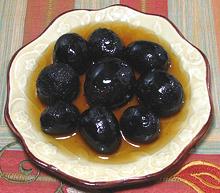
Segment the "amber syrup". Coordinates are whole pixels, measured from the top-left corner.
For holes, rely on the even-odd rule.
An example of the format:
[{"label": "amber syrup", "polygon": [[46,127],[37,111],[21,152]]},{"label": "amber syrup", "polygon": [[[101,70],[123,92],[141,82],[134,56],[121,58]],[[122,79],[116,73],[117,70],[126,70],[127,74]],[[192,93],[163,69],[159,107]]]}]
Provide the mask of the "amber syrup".
[{"label": "amber syrup", "polygon": [[[69,136],[55,137],[44,134],[41,130],[40,123],[40,113],[44,110],[45,106],[41,104],[36,94],[36,80],[41,70],[47,65],[52,64],[52,56],[54,44],[49,45],[38,61],[38,65],[31,75],[28,82],[27,93],[28,96],[35,105],[29,105],[29,114],[33,124],[45,137],[49,142],[55,145],[63,151],[63,153],[73,154],[83,158],[94,162],[111,163],[125,163],[134,161],[145,154],[152,154],[159,150],[171,141],[177,134],[181,130],[180,125],[186,118],[189,106],[190,92],[190,87],[188,83],[188,77],[186,72],[182,69],[180,60],[178,56],[174,54],[168,43],[150,31],[140,27],[133,26],[129,24],[120,22],[116,23],[103,23],[91,24],[72,30],[72,32],[79,34],[86,39],[88,39],[89,35],[96,29],[101,27],[110,29],[119,35],[126,46],[131,42],[138,40],[145,40],[155,42],[161,45],[168,53],[170,65],[169,72],[177,78],[182,84],[184,91],[184,104],[180,112],[168,118],[161,119],[161,132],[159,138],[150,144],[142,145],[133,144],[128,142],[123,138],[121,146],[117,152],[108,156],[98,154],[89,148],[87,144],[83,141],[78,133]],[[83,92],[83,86],[85,78],[85,74],[80,77],[80,94],[74,102],[81,112],[89,108]],[[137,97],[134,97],[128,104],[114,111],[117,118],[119,120],[124,110],[128,107],[138,104]]]}]

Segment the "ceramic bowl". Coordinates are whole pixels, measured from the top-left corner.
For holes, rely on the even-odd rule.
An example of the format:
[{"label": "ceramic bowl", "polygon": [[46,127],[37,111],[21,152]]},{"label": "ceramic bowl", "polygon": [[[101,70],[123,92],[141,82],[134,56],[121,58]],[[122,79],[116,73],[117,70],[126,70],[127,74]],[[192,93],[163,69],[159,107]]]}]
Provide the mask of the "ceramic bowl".
[{"label": "ceramic bowl", "polygon": [[[210,96],[210,83],[209,64],[204,54],[197,48],[187,41],[175,26],[168,19],[158,15],[145,14],[124,6],[118,6],[118,5],[99,10],[75,10],[64,13],[56,18],[40,36],[17,51],[11,60],[8,75],[8,81],[7,86],[8,92],[5,110],[5,118],[8,125],[18,138],[22,144],[26,152],[36,164],[57,176],[74,184],[85,187],[97,189],[128,185],[131,184],[151,181],[165,176],[176,170],[180,166],[183,159],[194,145],[199,141],[206,132],[211,119],[212,112],[212,108]],[[185,119],[180,125],[181,129],[169,142],[157,151],[152,154],[147,154],[134,161],[128,163],[114,164],[106,164],[94,162],[75,156],[65,154],[55,145],[50,143],[32,123],[28,111],[28,106],[33,105],[27,96],[25,89],[29,83],[28,78],[32,72],[36,67],[38,59],[44,52],[50,43],[56,41],[62,34],[66,33],[75,28],[86,25],[90,23],[107,22],[114,22],[117,21],[125,22],[138,27],[142,27],[150,30],[158,36],[168,42],[170,47],[176,55],[180,58],[182,67],[189,77],[190,93],[190,107]]]}]

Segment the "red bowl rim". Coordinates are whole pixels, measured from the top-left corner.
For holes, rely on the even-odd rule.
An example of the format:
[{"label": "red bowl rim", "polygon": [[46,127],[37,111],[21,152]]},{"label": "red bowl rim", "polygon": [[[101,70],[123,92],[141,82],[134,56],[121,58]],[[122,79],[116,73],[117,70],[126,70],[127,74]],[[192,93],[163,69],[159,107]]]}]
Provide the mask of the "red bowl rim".
[{"label": "red bowl rim", "polygon": [[[7,95],[4,113],[5,120],[11,130],[16,136],[19,140],[27,154],[36,165],[44,169],[52,174],[73,184],[77,186],[92,189],[101,189],[117,187],[121,187],[140,183],[153,181],[157,179],[160,179],[173,173],[178,170],[181,165],[186,157],[193,146],[197,144],[200,140],[206,133],[212,120],[213,114],[213,104],[211,95],[211,91],[210,80],[211,82],[210,73],[210,66],[208,61],[205,55],[202,51],[187,40],[174,24],[167,18],[161,15],[155,14],[150,14],[142,12],[131,7],[124,5],[116,4],[101,9],[97,9],[93,10],[89,9],[78,9],[70,10],[66,11],[54,18],[52,22],[48,25],[40,35],[25,45],[15,52],[9,63],[7,75]],[[143,14],[148,15],[157,16],[162,18],[169,22],[179,35],[192,46],[200,52],[206,64],[206,83],[208,91],[210,106],[211,107],[209,117],[207,121],[203,126],[199,133],[192,139],[191,143],[188,144],[178,156],[170,165],[158,172],[147,175],[134,178],[122,179],[124,180],[104,181],[92,182],[76,178],[65,173],[59,170],[55,167],[44,162],[35,157],[29,149],[24,140],[22,136],[18,131],[14,125],[10,117],[8,107],[9,103],[10,87],[10,71],[12,63],[17,54],[21,50],[29,44],[40,37],[51,25],[57,18],[67,13],[76,11],[81,10],[93,11],[102,10],[111,7],[115,6],[126,7]]]}]

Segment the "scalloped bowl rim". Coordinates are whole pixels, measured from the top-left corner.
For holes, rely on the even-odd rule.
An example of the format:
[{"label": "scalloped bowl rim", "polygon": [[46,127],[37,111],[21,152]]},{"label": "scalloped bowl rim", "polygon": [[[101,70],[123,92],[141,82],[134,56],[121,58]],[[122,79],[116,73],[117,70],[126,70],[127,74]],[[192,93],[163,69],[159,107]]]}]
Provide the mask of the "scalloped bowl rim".
[{"label": "scalloped bowl rim", "polygon": [[[7,84],[7,99],[5,109],[5,120],[9,127],[19,139],[28,155],[39,166],[51,172],[55,175],[64,179],[72,183],[83,187],[87,187],[96,189],[127,185],[131,184],[144,182],[154,180],[175,171],[181,164],[184,158],[192,147],[199,141],[206,132],[211,121],[212,113],[212,104],[210,86],[210,69],[206,56],[196,47],[186,40],[174,24],[164,16],[142,13],[126,6],[119,5],[115,5],[99,10],[70,10],[56,17],[46,29],[35,39],[18,50],[11,59],[8,71]],[[136,22],[135,25],[144,25],[140,21],[138,22],[137,18],[145,18],[149,17],[153,20],[155,20],[152,25],[154,28],[155,33],[160,32],[158,35],[162,35],[161,27],[168,26],[167,30],[171,30],[175,34],[174,38],[178,43],[173,43],[173,48],[182,57],[180,52],[181,48],[180,42],[184,45],[183,49],[189,48],[189,55],[185,63],[189,62],[193,62],[195,68],[191,75],[194,79],[194,73],[198,71],[204,75],[201,80],[197,81],[202,84],[200,92],[205,90],[204,96],[207,103],[204,108],[208,107],[207,111],[203,109],[205,114],[203,118],[204,120],[201,127],[194,136],[179,152],[168,165],[162,166],[159,170],[146,173],[146,171],[137,172],[136,175],[126,177],[126,174],[116,178],[104,179],[102,174],[98,179],[93,176],[89,179],[70,174],[62,169],[62,163],[51,164],[35,152],[31,146],[27,144],[28,139],[24,132],[15,118],[19,109],[23,104],[17,104],[20,98],[16,98],[13,94],[21,91],[24,85],[19,85],[19,81],[24,83],[24,80],[17,80],[16,75],[18,71],[15,64],[19,63],[19,58],[24,57],[21,55],[22,51],[25,53],[24,59],[28,53],[28,48],[37,42],[48,41],[44,39],[45,34],[49,34],[52,27],[56,27],[58,35],[60,35],[75,27],[68,28],[68,25],[65,25],[65,17],[77,16],[84,15],[83,21],[85,21],[84,25],[92,19],[88,19],[90,15],[94,19],[101,18],[107,16],[114,21],[116,19],[121,21],[124,19],[127,23],[131,17],[132,22]],[[29,54],[30,55],[42,53],[45,48],[44,44],[39,44],[37,48],[35,44],[33,53]],[[53,147],[43,145],[43,147],[49,148],[54,154]],[[193,52],[198,58],[191,58]],[[58,38],[54,37],[49,41],[52,42]],[[25,66],[31,72],[31,66]],[[198,68],[199,62],[204,66]],[[109,170],[114,176],[114,170]],[[81,164],[85,164],[87,163],[80,160]],[[115,166],[109,165],[110,169]],[[147,162],[144,159],[142,164]],[[131,169],[131,164],[127,166]],[[69,29],[61,30],[66,27]],[[203,68],[204,69],[199,71],[199,68]],[[11,84],[15,87],[10,87]],[[12,109],[16,106],[15,110]],[[87,17],[85,13],[89,16]]]}]

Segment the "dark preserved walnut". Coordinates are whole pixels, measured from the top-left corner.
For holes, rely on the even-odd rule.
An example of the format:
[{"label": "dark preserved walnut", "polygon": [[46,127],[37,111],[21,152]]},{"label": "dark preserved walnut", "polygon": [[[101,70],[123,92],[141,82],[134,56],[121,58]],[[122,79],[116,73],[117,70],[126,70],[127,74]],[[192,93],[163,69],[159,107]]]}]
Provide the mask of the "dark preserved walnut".
[{"label": "dark preserved walnut", "polygon": [[86,81],[85,79],[84,89],[86,97],[90,105],[102,105],[113,109],[122,105],[126,103],[130,100],[133,95],[133,87],[135,79],[134,74],[132,70],[128,64],[120,59],[111,57],[107,57],[102,59],[98,61],[93,65],[91,67],[88,71],[86,75]]},{"label": "dark preserved walnut", "polygon": [[101,154],[111,154],[115,152],[119,147],[121,143],[121,136],[119,128],[118,122],[113,113],[105,108],[106,107],[97,106],[89,109],[82,113],[79,125],[79,130],[81,135],[86,142],[92,149]]},{"label": "dark preserved walnut", "polygon": [[69,65],[79,74],[83,74],[87,69],[90,63],[89,51],[88,48],[87,41],[77,34],[73,33],[69,33],[63,35],[57,40],[54,48],[53,57],[54,63],[60,63],[60,64],[64,63]]},{"label": "dark preserved walnut", "polygon": [[166,51],[158,44],[152,42],[146,41],[136,41],[128,45],[125,52],[125,57],[129,64],[133,66],[135,70],[136,70],[141,73],[149,72],[149,71],[158,69],[161,70],[167,70],[168,68],[168,56]]},{"label": "dark preserved walnut", "polygon": [[147,74],[143,74],[137,81],[137,88],[136,86],[138,96],[141,101],[146,106],[150,106],[152,110],[153,111],[159,116],[168,116],[172,115],[180,110],[183,104],[184,100],[184,95],[182,86],[178,80],[174,77],[166,72],[162,71],[155,71]]},{"label": "dark preserved walnut", "polygon": [[121,57],[124,47],[122,42],[118,36],[112,31],[108,29],[104,28],[99,28],[92,33],[88,40],[89,44],[93,59],[97,60],[96,59],[109,56],[114,57]]},{"label": "dark preserved walnut", "polygon": [[52,105],[46,108],[42,113],[40,118],[41,126],[42,130],[46,133],[52,135],[65,135],[70,134],[76,132],[77,128],[77,124],[79,117],[79,112],[77,108],[73,105],[61,101],[53,105]]},{"label": "dark preserved walnut", "polygon": [[79,78],[78,76],[73,69],[66,64],[62,64],[64,65],[50,65],[45,67],[40,73],[37,80],[36,84],[37,90],[37,94],[42,103],[49,105],[53,104],[58,101],[62,100],[68,102],[70,102],[75,99],[79,92]]},{"label": "dark preserved walnut", "polygon": [[120,120],[120,127],[125,138],[130,141],[136,143],[142,144],[149,143],[155,140],[159,135],[160,131],[160,127],[159,118],[153,113],[149,110],[145,108],[142,106],[133,106],[128,108],[124,111],[124,112]]}]

